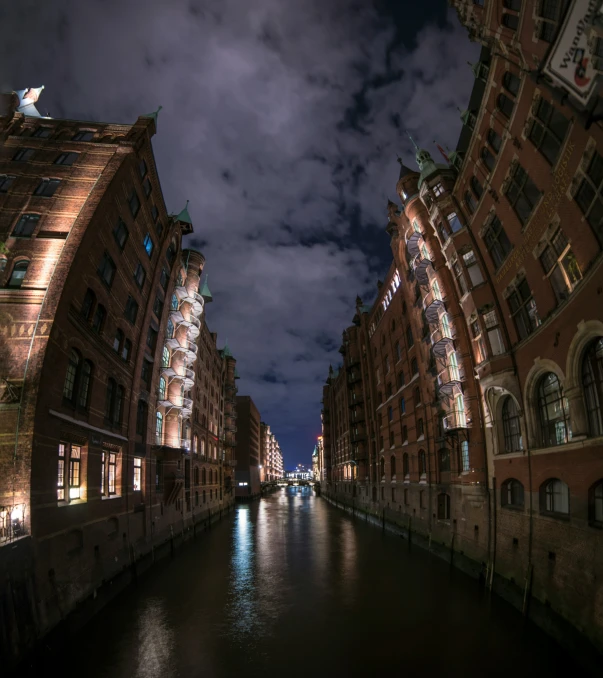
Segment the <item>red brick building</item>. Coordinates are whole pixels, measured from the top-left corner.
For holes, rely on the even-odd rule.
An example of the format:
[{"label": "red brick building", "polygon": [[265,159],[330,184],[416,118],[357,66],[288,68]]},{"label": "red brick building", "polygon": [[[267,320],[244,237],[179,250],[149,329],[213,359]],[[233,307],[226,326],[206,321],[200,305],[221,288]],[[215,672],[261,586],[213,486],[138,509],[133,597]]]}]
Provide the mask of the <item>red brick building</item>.
[{"label": "red brick building", "polygon": [[183,247],[183,238],[194,230],[186,207],[177,215],[167,214],[150,142],[157,125],[156,115],[140,117],[132,126],[41,118],[34,107],[39,91],[29,90],[4,97],[0,129],[0,472],[0,568],[6,575],[0,586],[3,655],[16,657],[107,581],[163,544],[231,504],[235,361],[227,347],[220,352],[203,319],[204,304],[212,298],[201,278],[205,258],[198,252]]},{"label": "red brick building", "polygon": [[[569,622],[599,649],[603,649],[603,587],[596,573],[603,571],[603,147],[598,85],[582,85],[591,73],[581,60],[572,62],[574,85],[564,85],[553,64],[577,11],[594,3],[454,2],[460,17],[483,46],[458,145],[447,162],[436,163],[427,151],[417,148],[418,173],[403,166],[396,188],[401,207],[390,202],[388,216],[394,262],[371,307],[358,303],[353,325],[344,332],[342,370],[331,373],[323,394],[326,477],[331,474],[330,493],[375,513],[483,565],[486,580],[527,612]],[[585,54],[597,48],[597,26],[587,27]],[[559,637],[565,634],[561,622],[551,625]]]}]

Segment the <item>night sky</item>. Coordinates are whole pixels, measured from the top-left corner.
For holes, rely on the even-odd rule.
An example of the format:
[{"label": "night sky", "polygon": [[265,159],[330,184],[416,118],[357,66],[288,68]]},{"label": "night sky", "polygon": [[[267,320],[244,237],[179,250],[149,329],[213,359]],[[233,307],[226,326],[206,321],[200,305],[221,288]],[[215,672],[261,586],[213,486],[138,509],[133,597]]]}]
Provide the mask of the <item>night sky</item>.
[{"label": "night sky", "polygon": [[20,0],[0,7],[0,90],[45,85],[37,109],[55,118],[128,123],[162,105],[153,145],[168,212],[178,212],[188,199],[195,232],[185,244],[203,251],[214,303],[207,307],[207,323],[219,336],[220,348],[226,338],[237,360],[239,393],[251,395],[280,441],[287,467],[309,462],[316,436],[320,434],[320,401],[329,363],[340,363],[341,331],[352,322],[356,294],[371,303],[391,261],[386,212],[387,198],[395,199],[399,154],[411,168],[416,166],[406,130],[436,157],[433,141],[454,148],[460,131],[459,110],[465,109],[474,77],[466,61],[476,62],[479,50],[443,0],[54,0]]}]

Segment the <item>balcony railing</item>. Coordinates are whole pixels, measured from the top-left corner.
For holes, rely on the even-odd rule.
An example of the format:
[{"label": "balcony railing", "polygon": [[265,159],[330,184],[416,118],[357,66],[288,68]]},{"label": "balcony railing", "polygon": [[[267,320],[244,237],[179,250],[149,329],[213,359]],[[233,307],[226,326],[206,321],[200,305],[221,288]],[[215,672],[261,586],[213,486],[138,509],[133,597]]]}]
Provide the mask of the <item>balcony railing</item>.
[{"label": "balcony railing", "polygon": [[441,293],[436,293],[431,289],[425,296],[423,300],[423,306],[426,318],[429,323],[435,323],[439,322],[440,315],[445,309],[445,301]]},{"label": "balcony railing", "polygon": [[423,237],[421,232],[415,230],[412,224],[405,230],[405,236],[407,248],[408,252],[413,256],[419,254],[420,249],[419,245],[422,238]]},{"label": "balcony railing", "polygon": [[441,391],[450,395],[457,387],[459,387],[464,380],[464,372],[463,368],[455,365],[448,365],[446,368],[439,372],[437,379],[438,379],[438,385]]},{"label": "balcony railing", "polygon": [[414,273],[416,278],[420,285],[429,285],[429,278],[427,270],[432,264],[431,260],[425,257],[424,258],[420,251],[419,254],[415,259],[413,263]]},{"label": "balcony railing", "polygon": [[451,432],[455,430],[469,428],[469,425],[465,410],[453,410],[446,415],[443,419],[443,427],[446,432]]},{"label": "balcony railing", "polygon": [[431,335],[431,343],[433,352],[438,355],[446,355],[446,348],[453,343],[454,337],[454,332],[451,326],[443,326],[441,322],[439,326]]}]

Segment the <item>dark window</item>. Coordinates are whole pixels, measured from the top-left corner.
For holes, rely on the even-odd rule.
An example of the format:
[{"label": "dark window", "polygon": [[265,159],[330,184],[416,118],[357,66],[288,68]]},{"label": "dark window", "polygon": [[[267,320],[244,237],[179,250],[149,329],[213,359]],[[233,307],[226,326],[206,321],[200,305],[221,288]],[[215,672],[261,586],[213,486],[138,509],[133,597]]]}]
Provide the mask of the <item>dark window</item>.
[{"label": "dark window", "polygon": [[584,178],[581,183],[576,194],[575,199],[593,230],[603,248],[603,199],[602,195],[603,191],[603,157],[595,152]]},{"label": "dark window", "polygon": [[78,157],[79,153],[69,152],[63,152],[54,160],[54,164],[61,165],[69,166],[73,165]]},{"label": "dark window", "polygon": [[521,4],[522,4],[521,0],[503,0],[503,5],[506,9],[510,9],[517,12],[521,11]]},{"label": "dark window", "polygon": [[503,402],[502,411],[502,420],[504,440],[504,452],[512,452],[521,451],[523,448],[519,412],[513,397],[507,396]]},{"label": "dark window", "polygon": [[31,159],[35,153],[37,149],[29,148],[20,148],[15,154],[12,159],[14,161],[27,161]]},{"label": "dark window", "polygon": [[139,262],[135,270],[134,277],[137,284],[141,290],[143,286],[146,278],[146,272],[144,268],[140,262]]},{"label": "dark window", "polygon": [[484,146],[481,152],[481,157],[488,170],[491,171],[494,169],[495,163],[495,159],[493,155],[488,148]]},{"label": "dark window", "polygon": [[141,179],[142,179],[146,176],[147,172],[147,166],[145,161],[142,157],[139,162],[139,171]]},{"label": "dark window", "polygon": [[106,394],[105,401],[105,419],[107,423],[112,423],[112,418],[113,414],[117,388],[117,384],[113,378],[109,378],[107,384]]},{"label": "dark window", "polygon": [[170,267],[171,268],[174,262],[176,255],[176,246],[173,240],[168,247],[166,253],[166,258]]},{"label": "dark window", "polygon": [[154,246],[154,244],[150,234],[148,232],[144,238],[143,245],[148,256],[151,257],[153,252]]},{"label": "dark window", "polygon": [[129,234],[128,228],[121,218],[119,218],[118,221],[113,230],[113,234],[114,238],[121,250],[123,250],[127,241]]},{"label": "dark window", "polygon": [[122,359],[126,362],[128,362],[131,352],[131,342],[129,339],[125,339],[121,355]]},{"label": "dark window", "polygon": [[556,515],[560,517],[565,517],[569,516],[569,488],[567,484],[558,479],[550,479],[541,485],[540,490],[540,511],[545,514]]},{"label": "dark window", "polygon": [[130,196],[128,199],[128,203],[132,217],[136,218],[140,208],[140,202],[136,190],[132,189]]},{"label": "dark window", "polygon": [[81,130],[76,133],[72,138],[73,141],[90,141],[94,137],[94,133],[93,131],[89,131]]},{"label": "dark window", "polygon": [[519,23],[519,18],[517,15],[504,12],[502,16],[502,25],[514,31],[517,30]]},{"label": "dark window", "polygon": [[485,231],[483,237],[486,247],[492,259],[495,268],[498,269],[511,251],[512,247],[503,228],[502,224],[496,215],[494,215],[489,225]]},{"label": "dark window", "polygon": [[135,324],[138,311],[138,303],[132,298],[134,297],[129,296],[126,305],[124,314],[126,318],[131,324]]},{"label": "dark window", "polygon": [[63,394],[64,399],[70,402],[75,402],[76,384],[79,372],[81,359],[79,354],[75,349],[71,349],[64,383]]},{"label": "dark window", "polygon": [[403,386],[405,382],[404,373],[400,371],[397,376],[397,387],[399,390]]},{"label": "dark window", "polygon": [[151,182],[150,181],[148,177],[143,183],[143,189],[145,193],[145,194],[147,198],[150,194],[152,190]]},{"label": "dark window", "polygon": [[37,138],[49,138],[52,134],[53,128],[49,127],[45,127],[41,126],[36,129],[32,135],[32,137]]},{"label": "dark window", "polygon": [[389,441],[390,447],[393,447],[395,444],[395,439],[394,432],[392,431],[390,431],[389,436]]},{"label": "dark window", "polygon": [[470,191],[466,191],[464,198],[468,211],[472,214],[474,213],[477,207],[477,203],[476,203],[475,199]]},{"label": "dark window", "polygon": [[405,414],[406,410],[405,405],[405,401],[404,397],[402,397],[399,402],[400,412],[401,414]]},{"label": "dark window", "polygon": [[599,528],[603,527],[603,480],[600,480],[592,486],[589,491],[589,520],[590,524]]},{"label": "dark window", "polygon": [[483,188],[477,178],[473,176],[470,181],[470,186],[476,199],[479,200],[483,192]]},{"label": "dark window", "polygon": [[418,407],[421,403],[421,399],[420,388],[416,387],[413,392],[414,408]]},{"label": "dark window", "polygon": [[531,140],[537,148],[552,165],[555,162],[567,133],[569,125],[569,120],[564,116],[553,106],[545,100],[541,99],[538,106],[529,134]]},{"label": "dark window", "polygon": [[24,278],[28,269],[29,261],[18,261],[14,266],[9,280],[6,287],[13,288],[19,288],[22,286]]},{"label": "dark window", "polygon": [[81,315],[87,320],[89,320],[94,307],[96,301],[96,297],[93,291],[88,287],[81,308]]},{"label": "dark window", "polygon": [[7,193],[9,189],[14,181],[16,177],[13,175],[0,175],[0,193]]},{"label": "dark window", "polygon": [[22,214],[16,224],[11,234],[14,237],[31,237],[40,219],[40,215],[36,214]]},{"label": "dark window", "polygon": [[80,377],[78,403],[79,407],[85,410],[88,408],[91,382],[92,376],[92,363],[86,359],[82,365]]},{"label": "dark window", "polygon": [[408,440],[407,426],[403,424],[402,429],[402,442],[404,442]]},{"label": "dark window", "polygon": [[160,284],[163,290],[166,292],[169,281],[169,275],[165,268],[163,268],[161,273],[160,280]]},{"label": "dark window", "polygon": [[141,435],[144,439],[146,436],[147,428],[148,410],[148,406],[146,402],[142,399],[138,401],[137,408],[136,431],[136,435]]},{"label": "dark window", "polygon": [[487,140],[489,144],[493,150],[496,156],[500,150],[502,143],[502,139],[493,129],[489,129],[487,136]]},{"label": "dark window", "polygon": [[161,294],[157,293],[154,302],[153,307],[153,311],[156,317],[159,319],[161,318],[163,307],[164,302]]},{"label": "dark window", "polygon": [[411,363],[411,372],[413,376],[416,374],[418,374],[418,364],[416,358],[412,358]]},{"label": "dark window", "polygon": [[158,238],[161,239],[163,231],[163,224],[160,219],[155,222],[155,230]]},{"label": "dark window", "polygon": [[159,211],[156,205],[152,205],[151,209],[151,213],[153,221],[156,221],[158,217],[159,213]]},{"label": "dark window", "polygon": [[412,328],[409,324],[406,329],[406,331],[407,349],[411,348],[414,344],[414,340],[412,330]]},{"label": "dark window", "polygon": [[584,397],[589,423],[589,434],[594,437],[603,435],[603,338],[598,338],[589,345],[584,355],[582,365],[582,384],[584,391]]},{"label": "dark window", "polygon": [[500,93],[497,98],[497,106],[500,111],[508,118],[510,118],[513,112],[514,105],[513,101],[504,94]]},{"label": "dark window", "polygon": [[141,373],[141,378],[148,390],[150,387],[152,372],[152,363],[144,357],[143,361]]},{"label": "dark window", "polygon": [[56,191],[58,187],[61,182],[59,179],[42,179],[40,183],[34,192],[34,195],[38,196],[47,197],[52,197]]},{"label": "dark window", "polygon": [[424,425],[423,420],[424,419],[420,418],[417,421],[417,437],[423,436],[424,434]]},{"label": "dark window", "polygon": [[390,406],[388,409],[388,421],[393,421],[393,407]]},{"label": "dark window", "polygon": [[153,328],[149,326],[148,330],[146,342],[147,347],[153,352],[154,352],[156,345],[158,332]]},{"label": "dark window", "polygon": [[118,353],[120,352],[124,338],[124,335],[122,331],[118,328],[115,335],[113,345],[113,350]]},{"label": "dark window", "polygon": [[103,333],[102,332],[106,316],[106,311],[104,307],[100,303],[96,307],[92,323],[92,329],[99,334]]},{"label": "dark window", "polygon": [[440,449],[438,453],[438,457],[439,467],[440,472],[450,472],[450,454],[449,450],[445,449]]},{"label": "dark window", "polygon": [[427,471],[426,454],[424,450],[420,450],[419,453],[419,472],[420,476],[425,476],[427,473]]},{"label": "dark window", "polygon": [[509,296],[508,301],[512,316],[520,339],[523,339],[533,332],[541,323],[537,310],[535,302],[532,297],[532,294],[526,279],[523,279]]},{"label": "dark window", "polygon": [[563,396],[561,387],[557,375],[551,372],[541,378],[538,387],[538,407],[541,437],[541,446],[546,447],[560,445],[568,442],[571,438],[571,431],[569,421],[569,408],[567,398]]},{"label": "dark window", "polygon": [[539,38],[547,42],[553,42],[557,30],[557,26],[561,13],[563,4],[561,0],[541,0],[539,4],[538,14],[540,21]]},{"label": "dark window", "polygon": [[116,266],[109,254],[105,252],[101,261],[97,272],[103,282],[109,287],[111,287],[114,277],[116,269]]},{"label": "dark window", "polygon": [[514,479],[508,479],[502,483],[501,490],[501,505],[507,507],[522,508],[524,505],[524,487],[520,482]]}]

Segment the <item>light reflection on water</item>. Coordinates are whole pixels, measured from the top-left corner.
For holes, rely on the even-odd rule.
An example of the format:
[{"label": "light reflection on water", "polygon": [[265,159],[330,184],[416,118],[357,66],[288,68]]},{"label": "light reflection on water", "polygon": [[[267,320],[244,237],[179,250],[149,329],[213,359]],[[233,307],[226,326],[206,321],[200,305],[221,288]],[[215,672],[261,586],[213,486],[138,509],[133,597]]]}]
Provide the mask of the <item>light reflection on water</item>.
[{"label": "light reflection on water", "polygon": [[476,583],[419,548],[409,550],[408,543],[335,509],[306,488],[287,488],[252,504],[238,506],[231,516],[151,569],[104,610],[70,643],[68,664],[62,651],[55,667],[49,663],[30,675],[60,675],[64,678],[82,678],[81,667],[86,666],[86,678],[217,678],[285,674],[289,677],[378,675],[461,675],[465,678],[500,677],[531,678],[535,675],[574,677],[582,675],[556,645],[531,625],[525,625],[520,614],[497,599],[479,596]]}]

